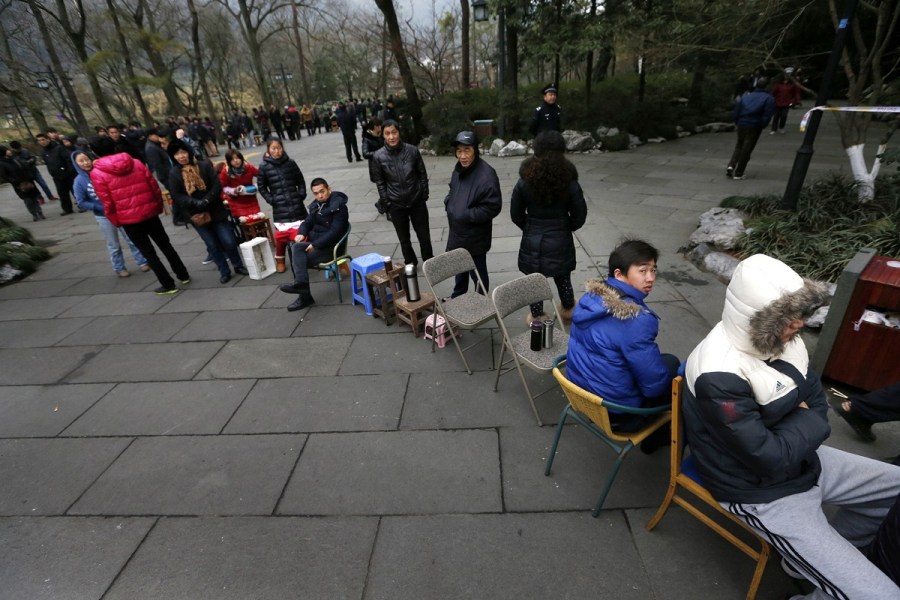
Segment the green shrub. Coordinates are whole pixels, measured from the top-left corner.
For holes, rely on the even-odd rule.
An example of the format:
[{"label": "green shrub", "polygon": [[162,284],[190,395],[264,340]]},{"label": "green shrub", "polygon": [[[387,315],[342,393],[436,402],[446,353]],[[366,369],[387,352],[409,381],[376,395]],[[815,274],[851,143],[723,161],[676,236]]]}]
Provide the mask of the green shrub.
[{"label": "green shrub", "polygon": [[614,151],[621,151],[629,149],[630,141],[630,135],[626,132],[622,132],[612,136],[602,136],[600,140],[603,150]]},{"label": "green shrub", "polygon": [[34,245],[34,239],[29,231],[10,220],[0,217],[0,266],[8,265],[22,272],[22,276],[29,275],[36,270],[38,262],[50,259],[50,254],[45,248]]},{"label": "green shrub", "polygon": [[838,175],[832,175],[816,181],[802,190],[796,212],[779,209],[780,196],[775,194],[746,197],[732,196],[722,200],[720,206],[739,209],[750,216],[747,222],[748,232],[738,240],[737,250],[740,259],[760,252],[783,261],[806,277],[830,281],[836,281],[847,262],[863,247],[874,247],[881,255],[900,256],[900,209],[897,202],[900,197],[900,181],[882,176],[876,182],[876,197],[870,202],[863,204],[858,201],[855,183]]}]

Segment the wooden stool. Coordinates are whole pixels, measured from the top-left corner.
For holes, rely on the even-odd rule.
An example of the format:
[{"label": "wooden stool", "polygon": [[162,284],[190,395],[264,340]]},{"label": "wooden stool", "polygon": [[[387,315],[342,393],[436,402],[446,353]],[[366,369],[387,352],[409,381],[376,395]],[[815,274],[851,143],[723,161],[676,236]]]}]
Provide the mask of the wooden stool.
[{"label": "wooden stool", "polygon": [[395,314],[399,320],[408,324],[411,326],[414,336],[418,338],[420,322],[424,325],[424,313],[429,311],[433,312],[435,299],[434,295],[429,292],[422,292],[420,300],[413,302],[408,301],[405,296],[394,299]]},{"label": "wooden stool", "polygon": [[163,214],[168,216],[171,212],[170,207],[172,204],[172,199],[170,193],[167,191],[162,191],[163,203],[162,201]]},{"label": "wooden stool", "polygon": [[250,222],[240,223],[244,241],[249,241],[258,237],[264,237],[268,239],[270,243],[274,244],[274,237],[272,231],[270,220],[268,217]]},{"label": "wooden stool", "polygon": [[402,287],[399,282],[403,279],[397,275],[402,273],[403,264],[394,262],[392,271],[389,275],[384,269],[367,274],[366,278],[374,316],[383,318],[387,326],[391,324],[390,320],[395,314],[394,300],[404,294]]}]

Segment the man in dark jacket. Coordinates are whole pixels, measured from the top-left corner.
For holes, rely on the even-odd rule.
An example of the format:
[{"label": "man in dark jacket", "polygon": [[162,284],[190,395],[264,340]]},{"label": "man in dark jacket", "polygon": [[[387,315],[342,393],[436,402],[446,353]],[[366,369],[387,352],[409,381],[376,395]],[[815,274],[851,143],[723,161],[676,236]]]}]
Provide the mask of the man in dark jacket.
[{"label": "man in dark jacket", "polygon": [[557,89],[555,84],[549,84],[542,89],[543,101],[541,105],[535,109],[531,119],[529,129],[532,135],[536,135],[542,131],[548,130],[561,131],[561,110],[557,103]]},{"label": "man in dark jacket", "polygon": [[[686,362],[683,413],[685,432],[703,484],[723,508],[745,522],[783,555],[785,564],[818,588],[802,598],[872,600],[900,597],[898,586],[859,551],[872,541],[900,491],[900,468],[823,445],[830,433],[825,395],[818,375],[810,369],[808,353],[799,333],[807,319],[828,296],[825,286],[802,278],[785,264],[766,255],[754,255],[739,263],[728,286],[722,319],[691,354]],[[822,505],[841,507],[828,519]]]},{"label": "man in dark jacket", "polygon": [[31,174],[35,183],[43,190],[49,200],[59,200],[53,195],[39,170],[37,168],[37,161],[35,156],[18,141],[10,141],[9,148],[12,152],[14,158],[29,166],[31,170]]},{"label": "man in dark jacket", "polygon": [[357,121],[352,113],[343,102],[338,105],[336,113],[336,117],[341,130],[347,158],[348,162],[352,163],[353,159],[351,153],[351,149],[356,158],[357,163],[363,160],[360,154],[355,134],[357,126]]},{"label": "man in dark jacket", "polygon": [[768,83],[764,77],[760,77],[757,81],[753,91],[741,97],[734,108],[734,118],[737,129],[737,142],[732,156],[726,169],[726,176],[738,180],[743,179],[746,166],[749,160],[762,131],[769,123],[775,111],[775,99],[764,90]]},{"label": "man in dark jacket", "polygon": [[163,138],[161,136],[161,132],[155,128],[151,128],[146,131],[147,140],[144,147],[144,151],[147,166],[155,176],[161,185],[168,186],[169,177],[169,173],[171,169],[171,161],[165,149],[162,145]]},{"label": "man in dark jacket", "polygon": [[73,214],[73,209],[71,192],[76,174],[70,158],[70,153],[59,143],[51,140],[47,134],[41,133],[36,136],[38,144],[43,148],[43,158],[49,172],[54,181],[62,210],[61,216]]},{"label": "man in dark jacket", "polygon": [[379,201],[389,212],[400,243],[405,264],[417,264],[418,260],[411,242],[410,223],[416,233],[420,245],[423,261],[433,257],[427,202],[429,196],[428,179],[423,159],[417,147],[401,141],[398,122],[389,120],[384,122],[382,133],[386,145],[376,152],[369,164],[370,180],[375,183],[379,196]]},{"label": "man in dark jacket", "polygon": [[269,121],[272,127],[280,139],[284,139],[284,134],[282,114],[274,105],[270,105],[269,114]]},{"label": "man in dark jacket", "polygon": [[446,251],[463,248],[471,254],[479,276],[486,289],[479,290],[475,271],[457,275],[451,297],[463,296],[468,290],[470,276],[479,293],[484,293],[490,287],[485,254],[490,250],[492,237],[492,221],[502,210],[502,196],[498,177],[494,169],[479,156],[478,145],[474,132],[464,131],[458,134],[453,143],[458,161],[451,176],[449,192],[444,201],[448,217],[449,233]]},{"label": "man in dark jacket", "polygon": [[314,304],[315,301],[310,292],[308,266],[332,260],[335,246],[347,231],[349,220],[347,205],[348,199],[344,193],[331,190],[327,182],[322,178],[314,178],[311,183],[311,189],[315,200],[309,207],[309,215],[302,223],[291,247],[292,267],[295,282],[280,286],[281,292],[299,294],[298,298],[287,307],[287,311],[296,311]]}]

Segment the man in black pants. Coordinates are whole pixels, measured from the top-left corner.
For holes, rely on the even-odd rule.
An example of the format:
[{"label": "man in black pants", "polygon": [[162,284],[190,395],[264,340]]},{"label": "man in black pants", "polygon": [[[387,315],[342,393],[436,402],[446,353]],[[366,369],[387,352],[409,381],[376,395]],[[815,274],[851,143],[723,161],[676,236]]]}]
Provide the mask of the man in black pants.
[{"label": "man in black pants", "polygon": [[50,139],[46,133],[40,133],[36,137],[38,143],[43,149],[43,158],[49,172],[54,181],[62,211],[61,216],[73,214],[72,198],[71,194],[76,174],[71,160],[69,151],[61,144]]},{"label": "man in black pants", "polygon": [[737,139],[733,154],[726,169],[726,177],[741,181],[744,177],[745,169],[762,131],[770,122],[775,111],[775,99],[765,91],[768,81],[763,76],[757,79],[754,90],[740,98],[734,109],[734,118],[737,130]]},{"label": "man in black pants", "polygon": [[350,150],[355,155],[356,161],[360,162],[363,160],[360,154],[355,134],[356,133],[357,123],[354,115],[343,102],[338,105],[336,116],[342,134],[348,162],[353,163],[353,158]]},{"label": "man in black pants", "polygon": [[416,233],[421,249],[423,261],[433,257],[427,202],[429,196],[428,179],[424,163],[417,147],[401,141],[398,123],[392,119],[384,122],[382,133],[386,145],[374,153],[369,165],[370,171],[370,180],[376,184],[379,196],[379,201],[390,213],[406,264],[417,264],[418,260],[412,245],[409,228],[411,223]]}]

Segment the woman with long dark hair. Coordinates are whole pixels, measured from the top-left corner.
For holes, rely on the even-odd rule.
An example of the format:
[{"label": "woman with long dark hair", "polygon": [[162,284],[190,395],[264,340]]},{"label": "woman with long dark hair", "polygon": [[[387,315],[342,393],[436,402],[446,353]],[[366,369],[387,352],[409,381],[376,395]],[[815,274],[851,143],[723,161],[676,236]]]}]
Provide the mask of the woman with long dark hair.
[{"label": "woman with long dark hair", "polygon": [[[566,147],[564,138],[558,131],[543,131],[534,139],[534,156],[524,160],[519,169],[520,178],[512,193],[510,207],[512,221],[523,231],[518,258],[519,270],[525,274],[539,273],[554,279],[561,303],[560,315],[570,321],[575,302],[570,273],[577,267],[573,232],[581,228],[586,220],[587,210],[576,167],[564,157]],[[531,318],[544,318],[543,302],[531,305]]]}]

